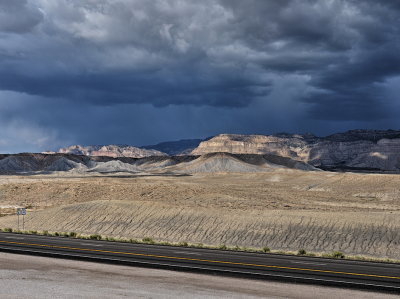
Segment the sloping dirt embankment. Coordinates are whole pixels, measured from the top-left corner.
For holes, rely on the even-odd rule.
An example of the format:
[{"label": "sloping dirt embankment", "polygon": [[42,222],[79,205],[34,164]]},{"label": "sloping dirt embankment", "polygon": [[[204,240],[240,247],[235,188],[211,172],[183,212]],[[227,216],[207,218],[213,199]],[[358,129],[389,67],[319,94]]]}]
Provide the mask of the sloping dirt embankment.
[{"label": "sloping dirt embankment", "polygon": [[[275,249],[296,251],[301,248],[311,251],[330,252],[336,250],[352,255],[364,255],[400,259],[400,212],[328,212],[269,210],[259,211],[255,210],[237,211],[226,209],[211,210],[206,208],[180,207],[166,204],[134,201],[106,201],[102,200],[80,203],[29,213],[25,219],[25,230],[73,231],[87,234],[96,233],[105,235],[132,238],[150,237],[160,241],[200,243],[214,245],[226,244],[231,246],[252,247],[268,246]],[[0,227],[16,227],[16,216],[0,217]]]}]

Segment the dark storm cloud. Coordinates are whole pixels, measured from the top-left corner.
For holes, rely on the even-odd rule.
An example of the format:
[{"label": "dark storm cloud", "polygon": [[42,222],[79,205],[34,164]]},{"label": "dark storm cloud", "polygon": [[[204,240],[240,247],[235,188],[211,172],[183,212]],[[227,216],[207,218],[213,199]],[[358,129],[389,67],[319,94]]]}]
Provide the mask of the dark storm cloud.
[{"label": "dark storm cloud", "polygon": [[[254,48],[263,49],[272,56],[261,60],[260,64],[267,70],[283,73],[293,72],[308,74],[311,78],[309,84],[316,89],[300,100],[310,104],[310,116],[319,119],[348,120],[365,120],[386,117],[385,111],[391,106],[383,97],[381,87],[378,83],[383,83],[387,78],[400,75],[400,25],[400,8],[392,1],[282,1],[278,3],[267,4],[253,0],[250,5],[247,1],[225,1],[226,5],[231,7],[238,19],[243,22],[241,38]],[[275,43],[282,43],[277,54],[271,46]],[[246,21],[246,15],[259,16]]]},{"label": "dark storm cloud", "polygon": [[[7,17],[2,22],[2,30],[22,33],[30,30],[41,22],[40,27],[34,34],[22,36],[8,35],[3,40],[9,44],[3,52],[1,61],[0,88],[50,97],[62,97],[104,105],[111,105],[119,103],[149,103],[159,107],[171,104],[225,106],[239,107],[250,105],[255,98],[267,95],[270,90],[272,76],[295,72],[311,76],[313,86],[337,95],[339,99],[352,97],[351,88],[342,88],[341,82],[353,81],[356,89],[362,84],[372,84],[398,72],[396,57],[381,50],[386,49],[389,43],[394,52],[398,50],[397,42],[393,50],[393,37],[399,34],[393,23],[398,20],[399,14],[394,12],[390,2],[378,4],[348,1],[205,1],[200,3],[171,1],[56,1],[0,1],[1,10]],[[374,63],[385,58],[384,67]],[[318,105],[318,98],[305,100]],[[322,101],[324,110],[330,101]],[[356,103],[359,92],[353,94]],[[350,59],[361,60],[351,64]],[[14,52],[14,57],[4,54]]]},{"label": "dark storm cloud", "polygon": [[[236,107],[247,106],[254,97],[266,95],[269,87],[268,83],[260,83],[255,80],[250,80],[234,73],[222,73],[220,78],[217,74],[193,74],[188,70],[182,74],[182,70],[166,74],[162,71],[133,73],[128,71],[109,72],[101,74],[55,74],[51,77],[45,78],[33,75],[19,74],[10,75],[6,70],[0,73],[0,84],[5,90],[23,91],[31,94],[49,97],[63,97],[79,103],[81,101],[98,105],[112,105],[126,103],[149,103],[160,108],[169,104],[202,106],[203,105]],[[172,80],[164,80],[170,76]]]},{"label": "dark storm cloud", "polygon": [[400,51],[399,29],[394,30],[390,27],[380,32],[381,36],[378,38],[371,38],[371,33],[366,26],[363,31],[359,31],[363,41],[366,41],[367,45],[362,42],[363,48],[355,46],[355,50],[352,50],[350,55],[332,65],[329,69],[317,73],[309,83],[316,87],[320,90],[309,96],[306,101],[313,104],[312,113],[320,118],[343,119],[361,119],[366,120],[370,119],[387,117],[386,113],[398,99],[387,99],[383,89],[385,81],[392,77],[400,76],[400,58],[398,54]]},{"label": "dark storm cloud", "polygon": [[[207,0],[201,1],[149,0],[0,0],[0,91],[11,91],[20,104],[11,116],[4,104],[0,109],[1,120],[13,120],[13,128],[18,128],[27,122],[38,126],[36,131],[45,133],[47,128],[64,133],[75,126],[57,123],[64,113],[69,116],[78,106],[86,111],[87,121],[82,114],[77,125],[92,121],[99,115],[90,115],[91,109],[133,114],[140,110],[160,119],[160,127],[178,130],[164,112],[174,114],[193,132],[196,126],[186,125],[195,117],[185,118],[190,113],[203,115],[204,121],[201,133],[208,134],[212,131],[208,126],[218,127],[222,130],[253,133],[263,127],[307,130],[310,126],[309,120],[315,120],[321,130],[332,127],[332,123],[361,123],[365,126],[393,117],[393,111],[398,107],[396,95],[396,80],[400,75],[400,5],[398,1],[340,0],[279,0],[273,1],[251,0]],[[34,102],[58,118],[44,115],[41,109],[34,109],[35,114],[24,112]],[[281,119],[272,117],[272,110],[286,115]],[[209,120],[224,115],[220,124]],[[62,103],[63,112],[57,111],[58,103]],[[239,118],[242,122],[228,121],[233,117]],[[162,119],[170,121],[171,125],[165,125]]]},{"label": "dark storm cloud", "polygon": [[34,5],[30,5],[27,0],[0,0],[0,32],[7,32],[22,33],[30,31],[37,25],[40,23],[43,17],[39,9]]},{"label": "dark storm cloud", "polygon": [[[268,90],[269,82],[259,80],[254,72],[246,73],[246,62],[243,58],[228,54],[224,57],[218,57],[224,53],[210,55],[209,51],[220,52],[220,47],[230,46],[229,40],[218,42],[229,22],[223,8],[213,1],[203,4],[180,4],[175,1],[157,1],[153,3],[146,1],[58,1],[57,5],[49,1],[34,2],[45,16],[37,31],[31,35],[18,36],[9,34],[3,37],[3,49],[1,57],[0,88],[51,97],[65,97],[74,100],[91,102],[102,105],[111,105],[121,103],[150,103],[156,106],[163,106],[171,104],[205,105],[238,107],[248,105],[255,97],[265,95]],[[34,18],[22,10],[18,10],[19,18]],[[10,8],[3,1],[2,5],[4,11]],[[31,15],[38,13],[32,10]],[[21,2],[24,8],[26,3]]]}]

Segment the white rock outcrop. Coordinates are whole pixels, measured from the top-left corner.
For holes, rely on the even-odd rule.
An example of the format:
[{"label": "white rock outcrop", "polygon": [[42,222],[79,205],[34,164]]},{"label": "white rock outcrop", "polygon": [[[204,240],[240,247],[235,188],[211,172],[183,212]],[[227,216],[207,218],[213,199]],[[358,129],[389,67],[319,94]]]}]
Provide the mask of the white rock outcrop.
[{"label": "white rock outcrop", "polygon": [[156,150],[150,149],[145,149],[132,146],[124,145],[114,145],[92,146],[88,146],[74,145],[69,147],[59,149],[58,153],[70,154],[92,156],[96,156],[119,157],[123,157],[140,158],[152,156],[166,156],[166,154],[162,152]]}]

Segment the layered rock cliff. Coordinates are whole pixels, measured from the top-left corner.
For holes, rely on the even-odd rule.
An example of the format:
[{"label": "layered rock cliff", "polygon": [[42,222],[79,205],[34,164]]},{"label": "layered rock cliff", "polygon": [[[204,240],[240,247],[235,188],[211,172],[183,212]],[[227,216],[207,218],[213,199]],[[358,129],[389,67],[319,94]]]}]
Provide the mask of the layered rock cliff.
[{"label": "layered rock cliff", "polygon": [[196,149],[191,152],[195,155],[201,155],[213,152],[226,152],[238,154],[272,154],[299,160],[324,169],[348,169],[353,170],[400,171],[400,131],[389,130],[385,131],[369,130],[354,130],[343,133],[339,133],[325,137],[318,137],[310,134],[302,135],[283,134],[269,135],[244,135],[222,134],[201,143]]}]

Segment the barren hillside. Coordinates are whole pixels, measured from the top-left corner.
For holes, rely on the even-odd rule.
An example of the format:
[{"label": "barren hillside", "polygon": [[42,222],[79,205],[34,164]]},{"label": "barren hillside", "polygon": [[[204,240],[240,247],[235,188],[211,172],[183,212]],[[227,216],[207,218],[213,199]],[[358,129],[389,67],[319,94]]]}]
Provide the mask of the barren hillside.
[{"label": "barren hillside", "polygon": [[[400,258],[400,212],[388,213],[377,212],[373,213],[304,211],[256,209],[237,210],[226,208],[219,208],[176,206],[169,203],[116,200],[106,201],[102,200],[68,205],[34,213],[26,218],[25,227],[29,229],[59,231],[72,231],[90,234],[95,232],[103,235],[134,238],[150,237],[160,241],[188,242],[219,245],[224,244],[232,246],[260,247],[267,246],[275,249],[290,250],[296,251],[301,248],[311,251],[329,252],[335,250],[339,250],[350,254]],[[2,227],[13,224],[9,221],[0,221]]]},{"label": "barren hillside", "polygon": [[155,156],[140,158],[122,157],[92,156],[65,154],[27,154],[4,155],[0,155],[0,174],[47,174],[55,172],[81,173],[114,173],[118,172],[137,173],[169,173],[190,174],[200,172],[258,172],[269,171],[273,168],[288,168],[308,170],[317,170],[314,167],[306,163],[288,158],[271,155],[237,155],[226,153],[213,153],[200,156]]},{"label": "barren hillside", "polygon": [[[98,174],[79,176],[52,175],[48,176],[1,176],[0,181],[0,197],[3,214],[10,212],[13,206],[27,206],[26,229],[38,230],[72,231],[138,238],[149,237],[173,242],[184,241],[218,245],[223,244],[245,246],[268,246],[274,249],[297,250],[302,247],[307,250],[324,251],[340,250],[348,254],[360,254],[385,257],[400,258],[400,192],[398,188],[400,181],[399,175],[337,173],[325,172],[307,172],[289,169],[274,169],[273,171],[260,173],[216,174],[207,173],[190,176],[140,175],[102,175]],[[5,216],[0,218],[0,227],[16,227],[16,216]]]}]

